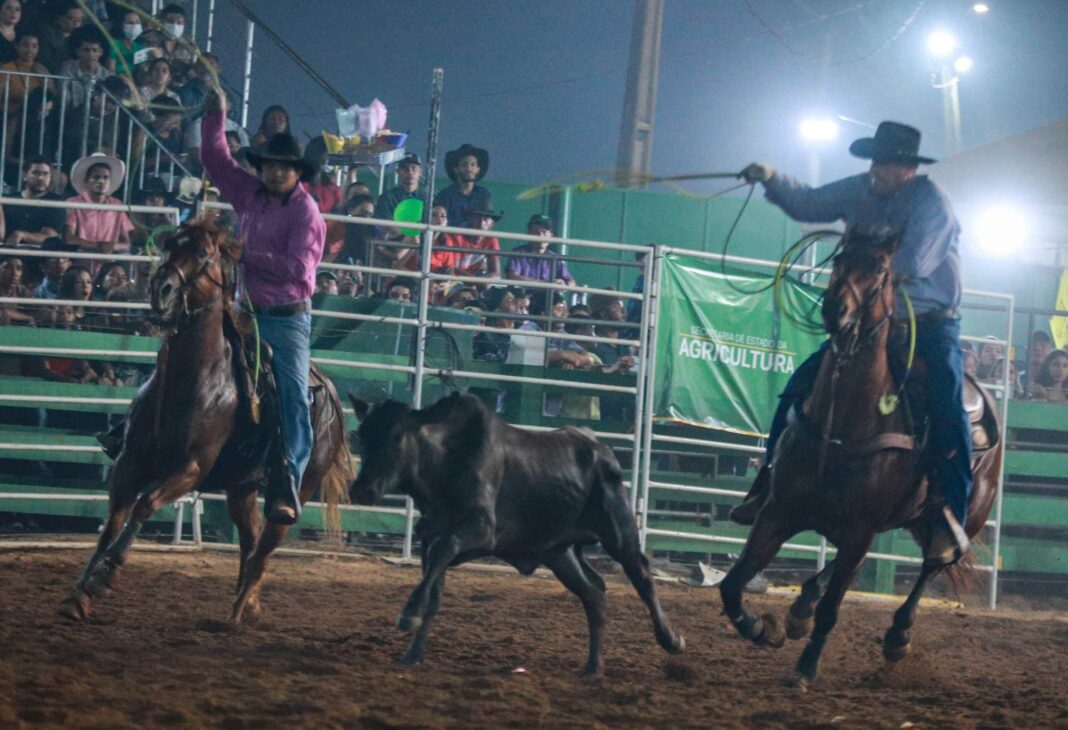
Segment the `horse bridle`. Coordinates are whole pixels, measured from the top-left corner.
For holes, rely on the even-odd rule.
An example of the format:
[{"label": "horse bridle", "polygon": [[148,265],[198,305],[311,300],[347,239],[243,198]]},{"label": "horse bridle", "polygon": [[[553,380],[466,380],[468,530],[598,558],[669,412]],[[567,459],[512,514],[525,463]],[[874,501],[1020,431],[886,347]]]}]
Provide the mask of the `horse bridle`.
[{"label": "horse bridle", "polygon": [[225,274],[222,281],[218,281],[210,275],[209,268],[215,257],[214,255],[198,255],[197,258],[202,262],[196,271],[191,277],[187,277],[181,268],[170,258],[161,264],[160,269],[164,272],[172,271],[180,281],[175,296],[181,297],[181,307],[174,319],[170,321],[164,321],[157,313],[157,318],[160,324],[175,324],[177,321],[195,316],[206,309],[214,303],[214,296],[195,309],[190,310],[188,303],[188,295],[190,287],[202,277],[206,278],[219,289],[221,294],[226,288]]},{"label": "horse bridle", "polygon": [[831,345],[836,361],[840,359],[847,360],[859,350],[860,346],[873,340],[879,331],[888,324],[894,313],[893,306],[889,307],[881,318],[864,329],[860,329],[859,324],[863,321],[879,299],[883,291],[890,282],[890,270],[883,268],[881,283],[874,287],[867,297],[863,297],[855,285],[847,277],[842,277],[836,282],[836,286],[845,286],[858,304],[857,317],[857,333],[846,348],[839,347],[838,336],[832,336]]}]

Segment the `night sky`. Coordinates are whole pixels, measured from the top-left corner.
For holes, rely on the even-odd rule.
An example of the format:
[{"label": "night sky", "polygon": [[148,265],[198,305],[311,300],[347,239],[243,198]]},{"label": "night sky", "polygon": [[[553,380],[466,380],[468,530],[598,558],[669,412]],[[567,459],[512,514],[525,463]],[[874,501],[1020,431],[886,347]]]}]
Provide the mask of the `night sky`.
[{"label": "night sky", "polygon": [[[1064,0],[990,0],[990,12],[981,18],[970,12],[971,2],[938,0],[666,0],[653,159],[655,175],[737,170],[752,160],[764,161],[805,178],[810,154],[797,134],[801,118],[815,114],[840,114],[873,124],[887,118],[914,124],[924,132],[923,152],[939,158],[945,154],[941,94],[931,86],[932,63],[926,49],[927,34],[938,27],[952,31],[976,64],[960,85],[965,150],[1068,117],[1068,3]],[[562,175],[615,166],[634,5],[628,0],[487,0],[402,2],[379,0],[249,0],[249,5],[334,86],[353,102],[365,104],[377,95],[390,110],[389,126],[414,135],[408,147],[424,154],[432,67],[445,68],[445,89],[441,133],[442,152],[467,141],[491,150],[491,178],[536,183]],[[257,37],[249,127],[254,128],[265,105],[280,102],[290,110],[295,130],[308,134],[334,128],[334,103],[261,34]],[[214,41],[230,84],[240,89],[245,26],[228,2],[220,2]],[[848,142],[872,131],[843,121],[840,138],[821,151],[823,180],[861,171],[865,164],[848,156]],[[919,6],[914,21],[889,43]],[[770,34],[751,10],[782,38]]]}]

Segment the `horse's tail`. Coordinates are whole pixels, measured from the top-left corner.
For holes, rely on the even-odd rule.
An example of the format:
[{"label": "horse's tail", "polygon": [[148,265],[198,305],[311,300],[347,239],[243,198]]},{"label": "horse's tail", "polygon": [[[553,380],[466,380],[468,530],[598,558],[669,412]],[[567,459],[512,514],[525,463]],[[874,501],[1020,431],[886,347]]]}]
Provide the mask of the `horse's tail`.
[{"label": "horse's tail", "polygon": [[324,378],[327,397],[334,414],[330,421],[330,435],[336,446],[331,464],[320,486],[320,498],[324,505],[323,522],[328,539],[341,541],[340,505],[349,503],[348,495],[349,487],[355,476],[352,456],[348,448],[343,419],[344,415],[338,395],[332,383]]}]

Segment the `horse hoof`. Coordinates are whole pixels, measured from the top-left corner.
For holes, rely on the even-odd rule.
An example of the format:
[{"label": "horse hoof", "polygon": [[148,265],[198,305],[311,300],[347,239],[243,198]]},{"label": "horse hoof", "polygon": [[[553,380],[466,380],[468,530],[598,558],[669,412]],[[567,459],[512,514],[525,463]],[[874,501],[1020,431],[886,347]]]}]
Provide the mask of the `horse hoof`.
[{"label": "horse hoof", "polygon": [[420,654],[414,654],[409,652],[397,658],[397,662],[403,665],[410,666],[418,665],[423,663],[423,656]]},{"label": "horse hoof", "polygon": [[422,621],[422,617],[402,613],[396,623],[397,628],[403,631],[410,632],[415,632],[421,627]]},{"label": "horse hoof", "polygon": [[899,646],[894,646],[884,642],[883,655],[887,662],[895,663],[905,658],[911,651],[911,641]]},{"label": "horse hoof", "polygon": [[803,618],[795,616],[792,612],[788,612],[786,618],[786,622],[785,626],[787,638],[791,640],[799,640],[808,636],[811,631],[813,620],[811,615]]},{"label": "horse hoof", "polygon": [[794,672],[794,673],[783,678],[782,682],[782,686],[796,689],[803,693],[808,691],[810,682],[809,678],[799,672]]},{"label": "horse hoof", "polygon": [[75,591],[60,603],[57,611],[59,615],[74,621],[82,621],[90,615],[91,611],[91,600],[89,596],[79,591]]},{"label": "horse hoof", "polygon": [[672,645],[668,650],[670,654],[681,654],[685,652],[686,644],[684,637],[681,635],[676,635],[675,640]]},{"label": "horse hoof", "polygon": [[603,668],[601,667],[594,668],[586,667],[579,673],[579,677],[584,680],[590,680],[594,681],[603,680],[604,678]]},{"label": "horse hoof", "polygon": [[772,648],[780,648],[785,645],[786,633],[781,620],[778,616],[765,613],[761,617],[764,623],[764,631],[758,639],[758,645],[768,646]]}]

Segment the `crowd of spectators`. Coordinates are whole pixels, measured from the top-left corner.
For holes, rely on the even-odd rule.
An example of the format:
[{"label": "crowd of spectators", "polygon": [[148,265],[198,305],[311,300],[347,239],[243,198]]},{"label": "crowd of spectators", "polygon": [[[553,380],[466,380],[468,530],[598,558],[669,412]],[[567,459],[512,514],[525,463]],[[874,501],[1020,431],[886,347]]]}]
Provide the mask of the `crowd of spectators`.
[{"label": "crowd of spectators", "polygon": [[1058,403],[1068,403],[1068,347],[1057,350],[1049,333],[1040,329],[1032,332],[1025,358],[1015,359],[1006,356],[1004,347],[996,342],[984,341],[975,346],[968,342],[962,343],[965,372],[985,384],[1001,384],[1005,378],[1005,367],[1008,366],[1008,380],[1013,398]]}]

